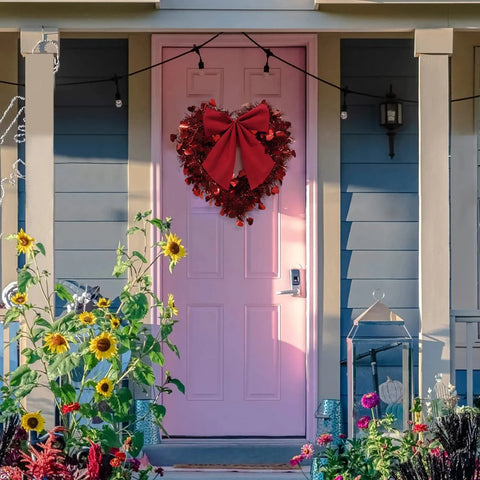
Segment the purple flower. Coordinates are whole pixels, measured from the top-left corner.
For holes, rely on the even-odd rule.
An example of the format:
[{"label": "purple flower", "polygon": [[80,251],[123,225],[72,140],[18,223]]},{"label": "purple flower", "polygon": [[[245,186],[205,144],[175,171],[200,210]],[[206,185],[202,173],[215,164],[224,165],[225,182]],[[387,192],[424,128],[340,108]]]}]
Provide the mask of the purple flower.
[{"label": "purple flower", "polygon": [[371,418],[367,415],[363,416],[357,421],[357,427],[360,429],[367,429],[371,420]]},{"label": "purple flower", "polygon": [[361,403],[364,408],[369,409],[374,408],[379,405],[380,399],[377,393],[375,392],[371,392],[363,395],[362,400],[361,398]]}]

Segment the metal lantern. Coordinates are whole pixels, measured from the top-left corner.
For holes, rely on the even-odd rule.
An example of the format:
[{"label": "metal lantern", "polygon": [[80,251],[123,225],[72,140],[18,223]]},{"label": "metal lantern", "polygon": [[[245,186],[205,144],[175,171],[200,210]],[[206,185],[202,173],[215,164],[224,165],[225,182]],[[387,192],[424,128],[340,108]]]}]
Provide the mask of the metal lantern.
[{"label": "metal lantern", "polygon": [[394,428],[402,431],[406,428],[413,397],[413,343],[412,338],[405,325],[404,320],[378,300],[356,319],[347,337],[347,360],[349,435],[353,439],[358,433],[357,421],[363,416],[367,415],[371,416],[371,412],[362,406],[361,399],[365,393],[376,392],[380,398],[380,403],[376,409],[375,414],[376,418],[389,413],[394,416]]},{"label": "metal lantern", "polygon": [[392,159],[395,155],[394,148],[394,138],[396,133],[396,129],[403,125],[403,104],[396,100],[396,96],[393,92],[391,84],[390,89],[386,96],[386,100],[380,104],[380,125],[387,129],[387,135],[389,139],[389,155]]}]

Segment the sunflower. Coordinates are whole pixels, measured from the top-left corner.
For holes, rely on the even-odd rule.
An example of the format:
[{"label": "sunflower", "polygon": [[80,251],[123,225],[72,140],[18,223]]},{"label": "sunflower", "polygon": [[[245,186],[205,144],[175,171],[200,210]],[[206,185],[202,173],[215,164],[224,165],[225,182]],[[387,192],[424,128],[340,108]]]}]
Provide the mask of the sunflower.
[{"label": "sunflower", "polygon": [[58,333],[47,333],[44,340],[45,346],[49,349],[51,353],[55,353],[58,354],[66,352],[69,350],[69,344],[66,338],[62,334]]},{"label": "sunflower", "polygon": [[95,315],[91,312],[89,312],[85,311],[85,312],[80,313],[78,317],[79,321],[85,324],[86,325],[91,325],[95,324],[96,320],[96,319]]},{"label": "sunflower", "polygon": [[112,329],[116,329],[119,328],[120,324],[121,323],[119,318],[113,315],[111,316],[110,317],[110,321],[111,327]]},{"label": "sunflower", "polygon": [[186,256],[186,252],[185,247],[181,244],[182,240],[178,238],[176,234],[168,234],[166,237],[166,243],[162,247],[162,253],[166,256],[170,257],[171,260],[175,265],[181,258]]},{"label": "sunflower", "polygon": [[45,424],[45,420],[38,410],[36,413],[28,413],[24,414],[21,418],[21,426],[27,431],[32,431],[41,432],[44,428]]},{"label": "sunflower", "polygon": [[169,306],[171,310],[173,315],[176,316],[178,315],[178,308],[175,307],[174,298],[173,294],[169,293],[168,296],[168,306]]},{"label": "sunflower", "polygon": [[17,239],[17,249],[19,253],[22,253],[27,254],[32,252],[34,245],[35,239],[27,234],[21,229],[18,233],[16,237]]},{"label": "sunflower", "polygon": [[91,340],[89,350],[96,355],[97,360],[108,359],[112,358],[117,352],[116,341],[114,337],[111,333],[106,332],[102,332],[101,334]]},{"label": "sunflower", "polygon": [[25,293],[16,292],[11,298],[10,297],[11,302],[17,305],[23,306],[27,302],[28,298],[27,294]]},{"label": "sunflower", "polygon": [[110,397],[112,395],[113,391],[113,386],[112,381],[107,378],[104,378],[97,383],[95,388],[97,393],[101,395],[106,397]]},{"label": "sunflower", "polygon": [[100,308],[107,308],[109,307],[111,302],[109,299],[102,297],[101,296],[97,302],[97,306]]}]

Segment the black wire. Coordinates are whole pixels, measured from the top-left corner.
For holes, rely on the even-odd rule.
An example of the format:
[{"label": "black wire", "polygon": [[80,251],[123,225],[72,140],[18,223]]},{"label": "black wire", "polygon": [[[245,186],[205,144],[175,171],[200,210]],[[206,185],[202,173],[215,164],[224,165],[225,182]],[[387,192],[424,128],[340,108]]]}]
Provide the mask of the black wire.
[{"label": "black wire", "polygon": [[[152,69],[182,57],[191,53],[199,53],[200,49],[225,33],[219,32],[201,44],[197,45],[186,51],[162,61],[123,75],[99,79],[95,79],[82,81],[61,83],[56,84],[57,87],[100,83],[109,82],[122,79],[127,78]],[[383,95],[378,95],[351,89],[337,85],[331,82],[311,73],[304,69],[288,61],[277,55],[269,49],[265,48],[245,32],[241,33],[267,55],[267,63],[269,57],[273,57],[281,62],[322,83],[345,93],[383,100],[386,97]],[[480,94],[450,100],[451,103],[458,102],[480,98]],[[25,87],[25,83],[19,83],[0,80],[0,84],[12,85],[14,86]],[[398,101],[409,103],[418,104],[417,100],[397,98]]]}]

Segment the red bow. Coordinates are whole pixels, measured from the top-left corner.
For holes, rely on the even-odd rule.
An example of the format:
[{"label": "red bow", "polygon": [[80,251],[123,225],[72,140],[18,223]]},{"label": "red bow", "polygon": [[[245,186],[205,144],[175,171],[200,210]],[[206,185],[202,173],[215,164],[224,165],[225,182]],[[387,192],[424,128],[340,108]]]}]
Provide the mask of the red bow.
[{"label": "red bow", "polygon": [[274,165],[272,158],[266,153],[264,147],[251,131],[268,132],[270,114],[268,107],[262,103],[234,120],[224,112],[207,108],[203,116],[205,133],[208,136],[218,134],[223,134],[209,153],[202,165],[210,176],[214,180],[225,189],[229,189],[234,170],[237,140],[240,147],[244,167],[251,190],[264,182]]}]

